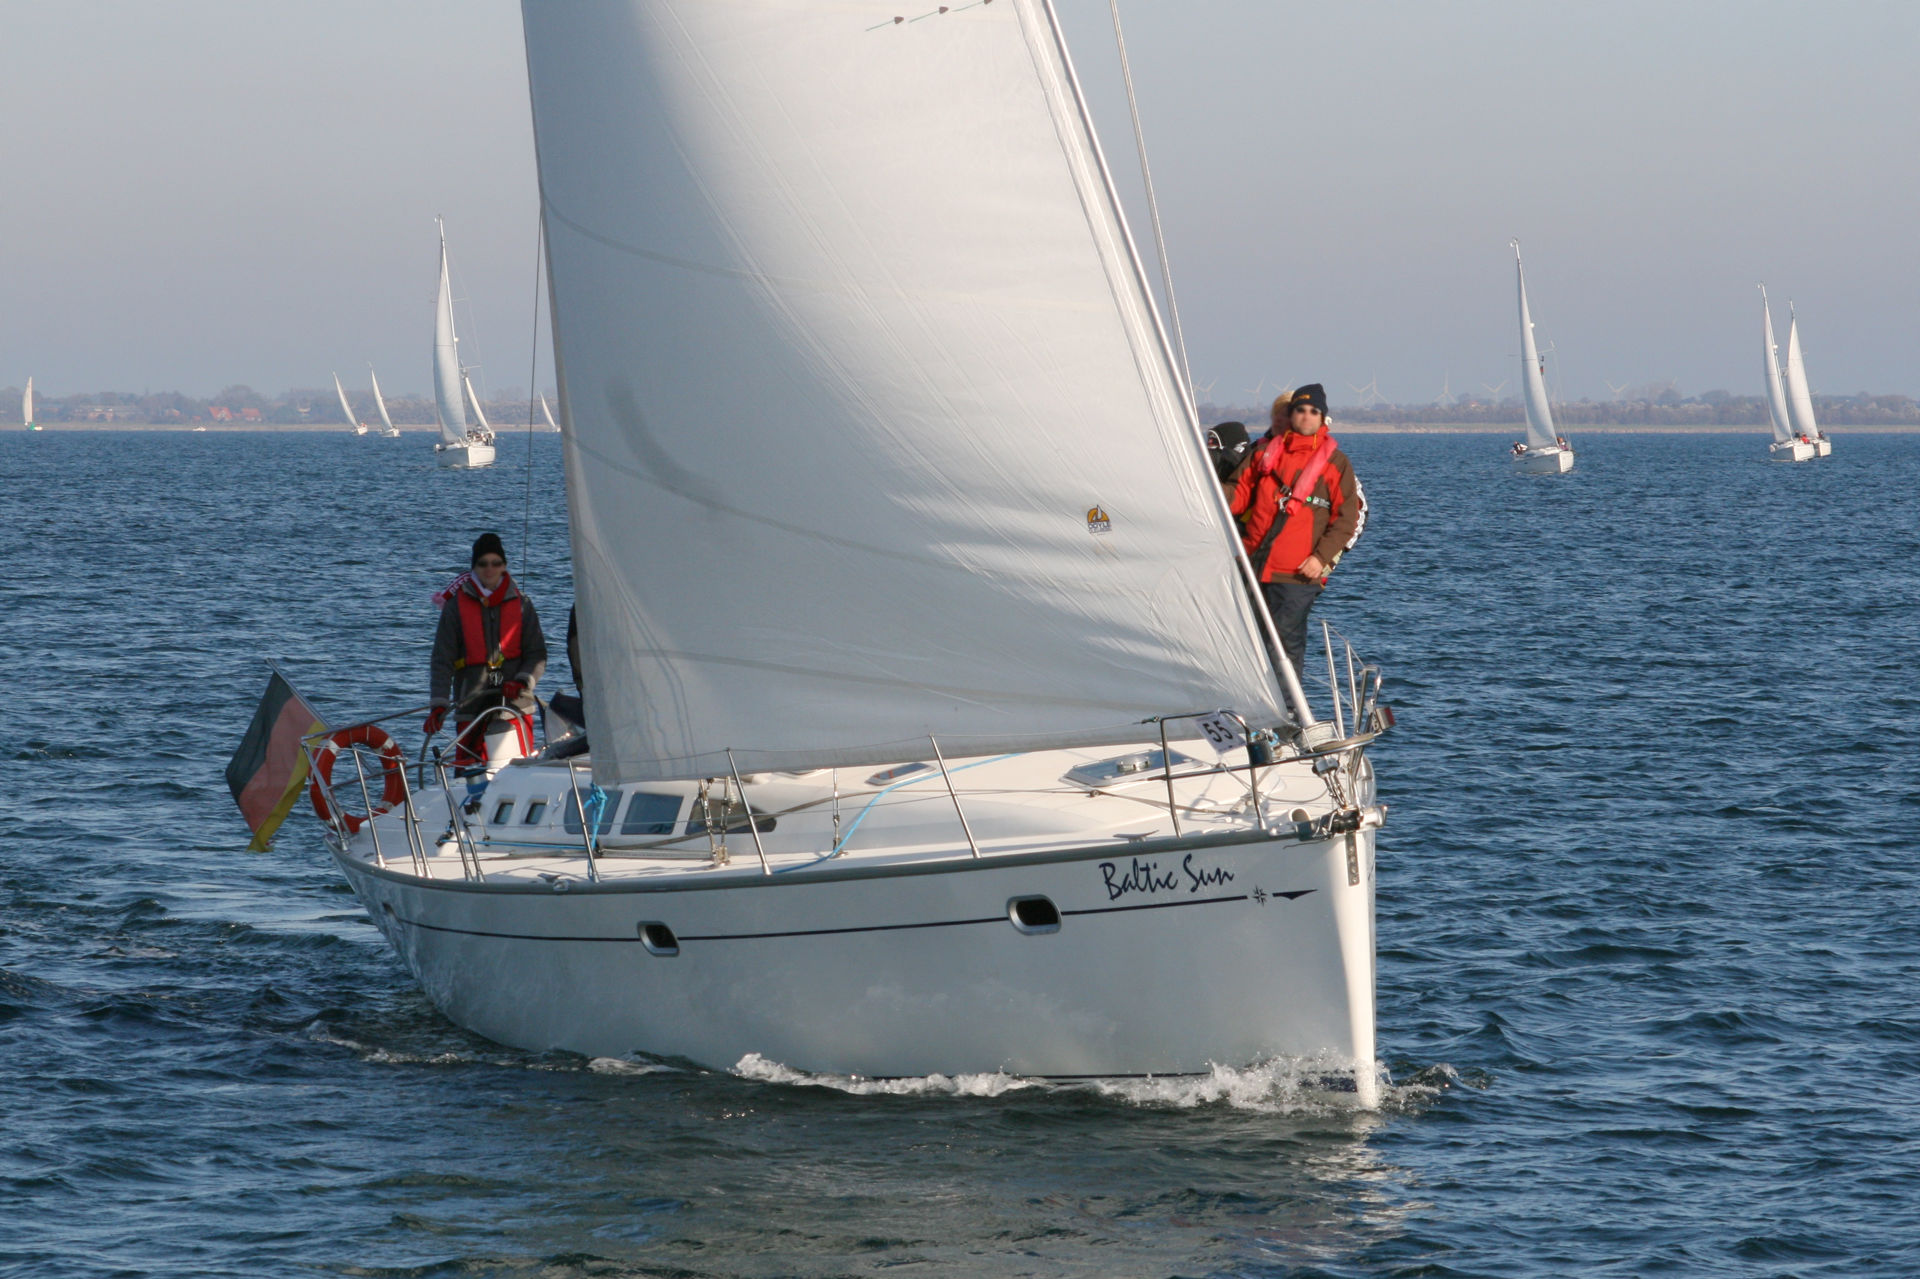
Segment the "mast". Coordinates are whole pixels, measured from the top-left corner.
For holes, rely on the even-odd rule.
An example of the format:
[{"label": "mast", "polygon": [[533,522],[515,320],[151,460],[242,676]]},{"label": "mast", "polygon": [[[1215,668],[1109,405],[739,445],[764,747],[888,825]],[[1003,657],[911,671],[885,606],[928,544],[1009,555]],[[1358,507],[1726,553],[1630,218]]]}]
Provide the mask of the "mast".
[{"label": "mast", "polygon": [[1764,355],[1763,376],[1765,381],[1771,427],[1776,444],[1791,441],[1793,434],[1771,322],[1769,305],[1763,282],[1759,286],[1763,300],[1763,349]]},{"label": "mast", "polygon": [[336,371],[333,375],[337,396],[347,424],[350,429],[359,426],[356,414],[352,408]]},{"label": "mast", "polygon": [[370,366],[369,371],[376,407],[386,430],[392,431],[394,427],[386,406],[375,374]]},{"label": "mast", "polygon": [[460,444],[466,441],[467,420],[461,389],[462,377],[458,354],[458,341],[454,326],[449,267],[443,220],[436,218],[440,233],[440,265],[435,317],[435,338],[433,362],[433,380],[439,428],[443,441],[450,444]]},{"label": "mast", "polygon": [[1544,381],[1543,361],[1538,352],[1528,305],[1519,241],[1515,238],[1511,242],[1516,258],[1519,320],[1522,348],[1521,359],[1528,446],[1537,449],[1552,447],[1557,443]]},{"label": "mast", "polygon": [[1795,434],[1802,435],[1811,440],[1819,437],[1797,329],[1797,319],[1790,299],[1790,323],[1785,374],[1786,400],[1790,424]]}]

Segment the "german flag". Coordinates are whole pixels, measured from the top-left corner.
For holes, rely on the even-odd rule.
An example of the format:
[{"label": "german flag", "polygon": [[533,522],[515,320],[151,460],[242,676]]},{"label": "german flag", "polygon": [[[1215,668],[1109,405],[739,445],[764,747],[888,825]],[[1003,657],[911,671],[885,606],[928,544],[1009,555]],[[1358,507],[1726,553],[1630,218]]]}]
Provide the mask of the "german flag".
[{"label": "german flag", "polygon": [[237,803],[254,836],[247,850],[262,852],[299,797],[308,775],[308,762],[299,745],[303,737],[326,730],[325,724],[277,671],[272,676],[244,738],[226,768],[226,779]]}]

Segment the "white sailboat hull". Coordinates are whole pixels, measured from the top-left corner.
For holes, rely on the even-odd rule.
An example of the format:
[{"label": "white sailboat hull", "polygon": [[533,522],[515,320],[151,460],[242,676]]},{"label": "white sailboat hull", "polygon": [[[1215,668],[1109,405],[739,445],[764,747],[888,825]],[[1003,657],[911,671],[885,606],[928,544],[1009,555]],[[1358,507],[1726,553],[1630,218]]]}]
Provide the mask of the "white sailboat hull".
[{"label": "white sailboat hull", "polygon": [[1792,440],[1787,442],[1770,444],[1768,452],[1770,461],[1800,462],[1812,459],[1817,455],[1815,446],[1802,440]]},{"label": "white sailboat hull", "polygon": [[1556,474],[1570,472],[1574,465],[1574,453],[1570,450],[1554,446],[1543,449],[1530,449],[1515,457],[1515,466],[1522,474]]},{"label": "white sailboat hull", "polygon": [[495,448],[492,444],[476,443],[452,444],[443,443],[436,446],[436,458],[440,466],[455,469],[476,469],[492,465],[495,460]]},{"label": "white sailboat hull", "polygon": [[[1162,778],[1151,762],[1104,783],[1075,780],[1101,753],[1068,751],[948,761],[956,791],[924,760],[861,782],[849,773],[749,774],[748,795],[764,827],[760,847],[737,814],[727,861],[715,861],[697,783],[639,783],[610,790],[592,876],[571,795],[591,790],[591,765],[527,762],[506,766],[465,810],[466,852],[449,831],[445,791],[417,791],[417,843],[398,809],[331,846],[354,891],[438,1009],[475,1033],[528,1050],[674,1057],[725,1070],[752,1053],[807,1071],[875,1076],[999,1072],[1050,1077],[1186,1073],[1292,1055],[1354,1069],[1363,1104],[1374,1102],[1374,827],[1372,770],[1363,760],[1342,765],[1344,810],[1308,758],[1262,767],[1258,783],[1265,828],[1251,824],[1247,771],[1208,766],[1204,744],[1177,743],[1175,788],[1184,817],[1176,835]],[[624,837],[642,803],[667,804],[666,825]],[[1013,901],[1039,895],[1058,913],[1050,919],[1014,921]],[[648,925],[664,925],[678,953],[661,953]]]},{"label": "white sailboat hull", "polygon": [[1823,437],[1812,442],[1812,446],[1817,457],[1826,457],[1831,455],[1832,450],[1831,441]]},{"label": "white sailboat hull", "polygon": [[[1042,865],[957,864],[950,871],[814,883],[748,874],[727,890],[614,891],[574,884],[571,891],[478,892],[379,872],[348,856],[341,861],[354,890],[435,1004],[452,1020],[502,1044],[606,1057],[645,1052],[727,1069],[752,1052],[805,1071],[875,1076],[995,1071],[1048,1077],[1204,1072],[1215,1064],[1242,1065],[1281,1054],[1373,1060],[1372,832],[1356,834],[1361,883],[1350,885],[1345,837],[1306,846],[1273,841],[1199,854],[1197,861],[1233,879],[1194,895],[1184,875],[1172,890],[1113,903],[1106,883],[1131,860],[1113,847]],[[1008,920],[1009,898],[1047,894],[1064,915],[1055,933],[1025,935]],[[636,933],[640,921],[666,921],[681,942],[677,956],[651,954]],[[1184,854],[1142,855],[1178,875]]]}]

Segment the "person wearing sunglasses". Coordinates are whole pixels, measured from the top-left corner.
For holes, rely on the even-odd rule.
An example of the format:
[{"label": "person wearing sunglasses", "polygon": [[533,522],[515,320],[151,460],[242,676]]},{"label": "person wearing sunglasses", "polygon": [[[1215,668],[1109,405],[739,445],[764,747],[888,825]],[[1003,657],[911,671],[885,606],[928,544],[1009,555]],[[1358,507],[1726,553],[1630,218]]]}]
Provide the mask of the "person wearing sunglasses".
[{"label": "person wearing sunglasses", "polygon": [[[504,546],[498,535],[488,531],[473,542],[470,568],[437,597],[443,601],[430,664],[430,711],[424,726],[429,737],[438,732],[452,708],[457,732],[454,763],[456,770],[484,767],[489,753],[481,739],[517,732],[520,755],[530,754],[534,747],[529,716],[485,715],[491,709],[505,705],[529,714],[536,704],[533,692],[546,670],[547,648],[536,610],[508,573]],[[468,728],[484,715],[487,720],[469,741]]]}]

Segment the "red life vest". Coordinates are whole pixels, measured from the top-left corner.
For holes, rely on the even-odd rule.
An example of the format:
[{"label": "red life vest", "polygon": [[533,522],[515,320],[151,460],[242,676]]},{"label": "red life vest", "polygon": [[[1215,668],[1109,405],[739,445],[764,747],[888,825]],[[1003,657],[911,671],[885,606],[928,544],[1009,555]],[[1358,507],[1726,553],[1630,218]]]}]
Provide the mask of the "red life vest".
[{"label": "red life vest", "polygon": [[499,588],[502,592],[512,591],[499,605],[499,645],[491,652],[486,644],[483,620],[484,605],[471,590],[461,589],[456,597],[461,617],[464,653],[454,664],[456,671],[473,665],[496,668],[521,655],[522,596],[506,577]]},{"label": "red life vest", "polygon": [[1335,438],[1323,427],[1315,449],[1290,484],[1282,481],[1277,474],[1281,455],[1285,450],[1284,437],[1272,439],[1255,460],[1255,468],[1259,475],[1272,481],[1281,499],[1272,521],[1258,545],[1249,549],[1253,565],[1263,580],[1267,580],[1267,563],[1275,545],[1293,518],[1308,511],[1312,504],[1327,505],[1325,501],[1315,497],[1315,490],[1338,448]]}]

